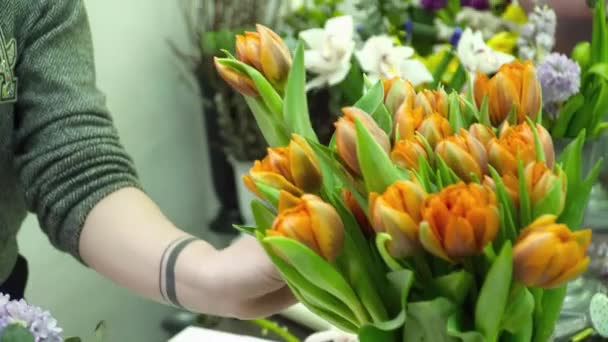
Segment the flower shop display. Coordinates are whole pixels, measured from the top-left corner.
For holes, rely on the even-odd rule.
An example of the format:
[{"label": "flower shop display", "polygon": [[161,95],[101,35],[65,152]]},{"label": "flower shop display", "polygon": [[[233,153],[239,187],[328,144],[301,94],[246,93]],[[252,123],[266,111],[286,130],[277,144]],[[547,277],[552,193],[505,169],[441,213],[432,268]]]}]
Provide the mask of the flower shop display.
[{"label": "flower shop display", "polygon": [[335,123],[336,131],[329,143],[321,143],[311,125],[306,93],[305,46],[299,43],[292,58],[286,55],[286,44],[269,30],[258,25],[259,33],[267,36],[256,59],[237,54],[215,59],[216,71],[245,98],[270,148],[243,179],[259,198],[251,203],[256,226],[236,226],[243,232],[256,235],[298,299],[311,310],[341,330],[356,335],[359,341],[548,341],[553,334],[566,291],[566,283],[584,272],[591,259],[585,254],[591,240],[591,231],[580,227],[591,188],[598,175],[601,160],[588,172],[582,172],[581,154],[586,136],[583,130],[560,155],[556,156],[551,135],[543,125],[541,83],[532,63],[515,61],[501,66],[493,77],[481,76],[470,80],[466,94],[446,90],[415,89],[411,83],[398,77],[365,82],[362,96],[341,109],[342,115]]}]

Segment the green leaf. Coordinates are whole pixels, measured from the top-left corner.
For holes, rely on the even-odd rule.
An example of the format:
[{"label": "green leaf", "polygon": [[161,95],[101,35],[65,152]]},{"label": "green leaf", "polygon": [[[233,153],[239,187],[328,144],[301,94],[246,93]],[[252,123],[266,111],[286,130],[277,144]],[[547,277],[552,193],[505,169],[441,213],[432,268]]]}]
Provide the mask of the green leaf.
[{"label": "green leaf", "polygon": [[102,320],[103,321],[98,322],[95,329],[95,335],[96,341],[100,342],[104,340],[106,335],[107,335],[107,325],[106,321]]},{"label": "green leaf", "polygon": [[435,287],[439,290],[441,296],[448,298],[455,304],[460,305],[464,302],[473,282],[473,278],[471,274],[463,270],[455,272],[453,272],[447,275],[436,278],[434,280]]},{"label": "green leaf", "polygon": [[520,227],[524,227],[531,223],[534,218],[532,217],[531,208],[530,197],[528,189],[524,170],[523,161],[518,157],[518,171],[519,189],[520,211]]},{"label": "green leaf", "polygon": [[364,96],[355,103],[354,107],[358,108],[362,110],[367,113],[374,113],[377,109],[383,102],[384,98],[384,92],[382,82],[378,80],[364,95]]},{"label": "green leaf", "polygon": [[448,102],[449,104],[449,121],[454,133],[455,132],[459,132],[461,128],[466,128],[467,126],[462,115],[460,108],[460,101],[459,96],[454,90],[449,96]]},{"label": "green leaf", "polygon": [[601,62],[603,63],[598,63],[591,66],[587,72],[587,76],[595,75],[600,77],[607,81],[608,81],[608,62]]},{"label": "green leaf", "polygon": [[0,337],[0,342],[35,342],[34,337],[30,331],[25,327],[20,324],[16,323],[10,325],[3,329],[1,339]]},{"label": "green leaf", "polygon": [[404,336],[403,341],[421,341],[446,342],[457,341],[457,339],[448,335],[448,319],[456,312],[457,307],[446,298],[439,297],[431,301],[417,302],[408,304],[407,316],[404,331]]},{"label": "green leaf", "polygon": [[318,139],[312,127],[307,101],[305,81],[306,81],[306,76],[304,64],[304,49],[302,43],[298,43],[293,61],[288,77],[284,103],[283,114],[284,119],[291,132],[302,136],[317,143]]},{"label": "green leaf", "polygon": [[363,96],[363,92],[364,82],[363,77],[363,73],[360,68],[359,63],[354,56],[351,61],[351,67],[349,72],[345,79],[338,85],[339,88],[346,97],[346,103],[354,103]]},{"label": "green leaf", "polygon": [[533,325],[533,321],[530,319],[523,321],[517,332],[512,335],[508,341],[509,342],[528,342],[532,341],[534,327]]},{"label": "green leaf", "polygon": [[81,338],[77,337],[69,337],[65,339],[64,342],[82,342]]},{"label": "green leaf", "polygon": [[544,150],[538,131],[536,124],[536,123],[531,120],[530,117],[526,117],[526,119],[527,123],[531,130],[533,134],[535,142],[535,146],[536,160],[542,162],[546,162],[546,158]]},{"label": "green leaf", "polygon": [[477,331],[481,332],[488,341],[497,341],[500,330],[500,324],[506,308],[512,277],[512,248],[510,242],[505,242],[499,254],[488,272],[480,291],[475,308],[475,326]]},{"label": "green leaf", "polygon": [[392,132],[392,118],[388,110],[385,105],[381,103],[376,110],[371,116],[382,130],[388,135],[390,136]]},{"label": "green leaf", "polygon": [[559,317],[563,301],[565,297],[567,288],[565,285],[558,288],[542,291],[542,302],[539,314],[535,313],[534,330],[534,342],[543,342],[548,341],[553,332],[556,323]]},{"label": "green leaf", "polygon": [[440,83],[447,69],[449,64],[454,57],[453,51],[449,50],[443,55],[441,60],[432,74],[433,80],[429,85],[429,89],[436,89]]},{"label": "green leaf", "polygon": [[461,180],[454,172],[445,162],[441,157],[437,155],[436,157],[437,163],[437,169],[442,181],[443,187],[447,187],[448,185],[455,184],[461,181]]},{"label": "green leaf", "polygon": [[466,81],[467,73],[462,63],[458,62],[458,67],[449,84],[449,87],[455,91],[458,92],[462,89]]},{"label": "green leaf", "polygon": [[282,129],[272,117],[267,107],[260,99],[246,96],[244,98],[249,107],[264,138],[270,147],[279,147],[288,145],[289,139],[283,128]]},{"label": "green leaf", "polygon": [[[571,190],[569,184],[566,199],[566,206],[563,212],[557,221],[564,224],[574,230],[578,229],[582,222],[584,217],[585,211],[591,192],[593,186],[596,182],[600,172],[603,159],[600,159],[595,165],[584,181],[581,182],[576,180],[572,183],[576,183],[577,187]],[[567,181],[570,181],[569,176]]]},{"label": "green leaf", "polygon": [[479,110],[475,104],[470,102],[467,98],[462,98],[462,100],[465,106],[465,115],[469,118],[474,119],[478,122],[480,122],[480,114]]},{"label": "green leaf", "polygon": [[579,93],[569,98],[565,105],[560,110],[556,121],[552,128],[551,133],[552,137],[557,138],[564,137],[567,131],[569,125],[575,113],[581,108],[584,103],[584,97],[582,93]]},{"label": "green leaf", "polygon": [[321,287],[344,303],[354,312],[355,316],[360,323],[366,323],[368,318],[362,305],[351,287],[337,270],[330,264],[310,249],[302,244],[294,240],[282,237],[265,237],[264,241],[288,260],[290,264],[300,272],[308,281]]},{"label": "green leaf", "polygon": [[514,219],[517,213],[515,209],[515,206],[509,195],[505,185],[495,168],[489,165],[489,170],[492,177],[496,186],[496,193],[500,204],[504,209],[505,221],[505,225],[501,225],[505,234],[505,237],[513,242],[517,237],[517,228],[515,225]]},{"label": "green leaf", "polygon": [[255,235],[256,230],[257,232],[257,227],[247,226],[235,224],[232,224],[233,228],[234,228],[242,233],[249,235]]},{"label": "green leaf", "polygon": [[482,103],[480,108],[479,117],[479,123],[492,127],[492,126],[489,114],[489,100],[487,95],[483,97]]},{"label": "green leaf", "polygon": [[599,82],[600,86],[599,87],[597,100],[595,104],[591,113],[591,122],[588,128],[590,136],[594,136],[599,133],[598,126],[601,122],[601,121],[605,119],[607,111],[606,108],[608,108],[608,81],[604,80]]},{"label": "green leaf", "polygon": [[593,24],[591,48],[591,64],[608,62],[608,47],[605,42],[608,41],[608,30],[606,20],[606,14],[605,3],[602,1],[596,1],[593,16]]},{"label": "green leaf", "polygon": [[267,206],[258,200],[254,199],[251,203],[251,208],[255,223],[258,228],[263,232],[271,228],[276,216]]},{"label": "green leaf", "polygon": [[516,284],[512,287],[508,302],[501,324],[502,329],[504,329],[514,334],[518,333],[527,321],[532,321],[532,316],[534,309],[534,298],[531,292],[526,287]]},{"label": "green leaf", "polygon": [[558,164],[557,168],[556,173],[559,176],[549,185],[550,189],[543,199],[543,200],[533,204],[531,208],[532,210],[532,217],[537,218],[545,214],[558,215],[562,213],[557,211],[560,209],[560,205],[563,199],[563,191],[567,186],[567,180],[565,185],[562,178],[563,172]]},{"label": "green leaf", "polygon": [[355,122],[357,137],[357,154],[364,181],[368,191],[369,192],[383,193],[386,188],[399,179],[399,174],[386,152],[376,141],[371,134],[357,118]]},{"label": "green leaf", "polygon": [[218,60],[218,62],[226,66],[240,71],[247,74],[251,78],[255,85],[262,100],[266,106],[273,115],[273,119],[282,124],[283,122],[283,100],[267,79],[256,69],[242,62],[235,60],[223,58]]},{"label": "green leaf", "polygon": [[273,207],[278,208],[279,197],[281,192],[277,189],[260,182],[256,182],[256,187],[259,192],[260,192],[261,196],[262,197],[270,203]]},{"label": "green leaf", "polygon": [[476,331],[469,331],[463,332],[461,327],[462,315],[460,312],[458,312],[450,316],[448,320],[447,327],[448,335],[456,338],[461,341],[466,342],[485,342],[484,338],[482,334]]}]

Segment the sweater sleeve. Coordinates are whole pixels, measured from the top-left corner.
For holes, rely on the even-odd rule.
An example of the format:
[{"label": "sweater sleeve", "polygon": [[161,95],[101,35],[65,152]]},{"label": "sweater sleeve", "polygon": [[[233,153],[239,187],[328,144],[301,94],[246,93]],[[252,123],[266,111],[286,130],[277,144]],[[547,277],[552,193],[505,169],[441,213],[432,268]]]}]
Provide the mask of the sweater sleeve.
[{"label": "sweater sleeve", "polygon": [[36,214],[40,225],[54,246],[79,258],[79,240],[82,227],[89,212],[104,197],[121,188],[139,186],[133,163],[121,145],[117,133],[105,105],[105,99],[96,86],[91,37],[88,21],[82,0],[37,0],[39,9],[31,14],[34,18],[19,54],[16,70],[18,81],[18,100],[16,105],[14,147],[16,166],[28,209]]}]

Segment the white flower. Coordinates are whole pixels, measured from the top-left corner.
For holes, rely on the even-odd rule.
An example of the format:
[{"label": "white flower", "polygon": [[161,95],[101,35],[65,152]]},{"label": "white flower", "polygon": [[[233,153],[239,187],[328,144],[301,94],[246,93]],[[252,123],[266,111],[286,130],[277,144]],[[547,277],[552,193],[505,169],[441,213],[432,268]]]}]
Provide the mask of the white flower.
[{"label": "white flower", "polygon": [[458,58],[468,71],[473,73],[478,72],[488,74],[496,72],[501,65],[513,61],[514,57],[508,54],[493,50],[484,42],[481,32],[478,31],[474,32],[468,27],[463,33],[460,39],[457,49]]},{"label": "white flower", "polygon": [[310,89],[327,85],[334,85],[339,83],[345,78],[349,71],[351,66],[350,62],[355,45],[353,38],[354,26],[353,20],[351,16],[342,16],[329,19],[326,23],[324,29],[315,28],[300,32],[300,37],[308,46],[311,50],[306,50],[304,56],[305,66],[308,71],[317,75],[314,79],[307,84],[307,89]]},{"label": "white flower", "polygon": [[355,53],[358,59],[362,68],[367,74],[368,78],[372,81],[376,81],[381,78],[389,79],[397,76],[410,81],[414,86],[433,80],[432,76],[424,64],[415,59],[409,59],[413,56],[414,51],[411,47],[401,46],[394,46],[393,41],[389,36],[383,35],[379,36],[373,36],[366,41],[362,50]]},{"label": "white flower", "polygon": [[356,335],[345,333],[338,330],[329,330],[313,334],[306,339],[305,342],[358,342],[358,339]]}]

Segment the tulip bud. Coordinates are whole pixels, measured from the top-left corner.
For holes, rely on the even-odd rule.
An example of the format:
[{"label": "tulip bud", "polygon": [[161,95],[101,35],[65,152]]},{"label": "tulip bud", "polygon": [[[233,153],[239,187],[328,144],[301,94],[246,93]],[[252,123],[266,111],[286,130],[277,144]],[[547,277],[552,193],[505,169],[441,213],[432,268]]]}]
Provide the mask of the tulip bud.
[{"label": "tulip bud", "polygon": [[256,97],[260,95],[259,94],[255,85],[253,81],[249,76],[244,74],[237,70],[229,67],[219,62],[218,58],[214,56],[214,64],[217,71],[221,78],[229,84],[233,89],[246,96]]},{"label": "tulip bud", "polygon": [[448,114],[448,94],[442,89],[438,90],[425,90],[422,92],[417,94],[414,105],[415,108],[419,107],[422,108],[424,115],[427,116],[436,113],[440,114],[446,118]]},{"label": "tulip bud", "polygon": [[389,253],[396,258],[402,258],[414,255],[420,251],[420,243],[418,237],[418,227],[421,220],[421,208],[426,195],[420,186],[410,181],[398,181],[388,187],[385,192],[381,195],[374,193],[370,193],[370,216],[373,228],[377,232],[388,233],[392,238],[388,246]]},{"label": "tulip bud", "polygon": [[475,138],[482,143],[485,148],[486,146],[487,148],[489,141],[497,137],[491,127],[482,124],[476,123],[469,126],[469,133]]},{"label": "tulip bud", "polygon": [[524,123],[527,116],[534,120],[540,110],[541,104],[541,89],[533,64],[529,61],[522,63],[518,61],[514,61],[503,65],[493,77],[489,79],[484,75],[478,73],[474,85],[474,96],[478,106],[481,106],[484,96],[488,97],[489,112],[490,120],[494,126],[497,126],[507,119],[512,109],[515,108],[518,119],[518,123]]},{"label": "tulip bud", "polygon": [[390,141],[387,135],[368,114],[357,108],[353,107],[347,107],[343,109],[344,116],[339,119],[335,124],[336,130],[336,140],[337,152],[342,160],[351,171],[357,175],[361,175],[361,171],[357,155],[357,136],[355,124],[357,118],[361,123],[370,133],[378,144],[385,150],[387,154],[390,152]]},{"label": "tulip bud", "polygon": [[291,55],[289,50],[281,38],[274,32],[263,25],[257,24],[256,27],[257,32],[245,32],[245,35],[236,35],[236,46],[237,58],[241,61],[254,67],[259,71],[274,84],[282,84],[286,79],[292,62]]},{"label": "tulip bud", "polygon": [[383,80],[384,94],[384,103],[389,111],[394,117],[398,110],[405,102],[408,110],[412,108],[414,99],[416,95],[414,88],[410,82],[399,78],[400,77],[395,77],[389,80]]},{"label": "tulip bud", "polygon": [[423,120],[424,116],[421,107],[412,109],[410,105],[405,100],[397,111],[394,117],[394,130],[399,133],[399,139],[408,139],[414,137],[416,132]]},{"label": "tulip bud", "polygon": [[435,148],[440,141],[453,134],[451,126],[449,122],[446,118],[439,114],[436,113],[426,117],[422,122],[417,130],[422,136],[424,136],[432,148]]},{"label": "tulip bud", "polygon": [[320,189],[322,182],[322,176],[319,163],[313,151],[306,141],[298,135],[294,134],[288,147],[283,147],[269,148],[267,156],[261,161],[255,161],[253,166],[248,175],[243,176],[244,183],[251,191],[261,196],[256,184],[260,183],[275,189],[286,191],[298,197],[304,193],[317,193]]},{"label": "tulip bud", "polygon": [[[501,176],[501,179],[510,198],[515,207],[515,208],[519,208],[519,181],[515,175],[511,173],[506,174]],[[484,177],[483,185],[489,187],[496,193],[496,184],[493,178],[487,176]]]},{"label": "tulip bud", "polygon": [[430,195],[425,201],[422,209],[423,221],[420,226],[420,240],[425,249],[432,254],[448,261],[454,262],[461,258],[481,253],[487,244],[493,241],[498,231],[499,225],[499,215],[496,196],[491,189],[475,183],[466,184],[462,182],[445,188],[439,193]]},{"label": "tulip bud", "polygon": [[465,130],[463,129],[459,135],[449,137],[438,143],[435,151],[437,155],[441,157],[448,166],[463,180],[470,183],[476,179],[481,180],[483,176],[488,173],[488,161],[486,149],[481,142],[480,142]]},{"label": "tulip bud", "polygon": [[353,195],[352,192],[347,189],[344,189],[341,194],[344,203],[356,220],[364,235],[369,238],[373,236],[373,230],[369,221],[365,213],[356,200]]},{"label": "tulip bud", "polygon": [[330,262],[334,261],[341,251],[343,245],[344,235],[344,227],[340,216],[332,206],[322,201],[319,197],[307,194],[294,201],[293,197],[281,195],[280,202],[286,201],[289,197],[288,205],[280,205],[281,209],[270,230],[267,231],[267,236],[282,236],[299,241]]},{"label": "tulip bud", "polygon": [[402,139],[396,143],[391,154],[392,161],[397,165],[407,170],[411,169],[418,170],[419,166],[419,160],[421,157],[428,160],[428,155],[423,143],[419,136],[414,136],[407,139]]},{"label": "tulip bud", "polygon": [[556,216],[550,215],[543,215],[522,231],[513,249],[513,268],[515,278],[526,286],[543,288],[547,289],[557,287],[575,278],[584,272],[590,261],[586,254],[591,238],[591,230],[587,229],[573,232],[565,225],[556,223]]},{"label": "tulip bud", "polygon": [[536,162],[528,165],[525,170],[525,176],[527,187],[530,197],[533,217],[537,217],[548,214],[559,216],[562,212],[564,208],[566,199],[567,183],[567,175],[559,168],[557,174],[549,169],[544,162]]}]

